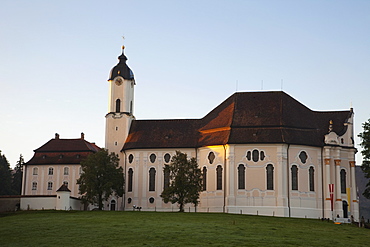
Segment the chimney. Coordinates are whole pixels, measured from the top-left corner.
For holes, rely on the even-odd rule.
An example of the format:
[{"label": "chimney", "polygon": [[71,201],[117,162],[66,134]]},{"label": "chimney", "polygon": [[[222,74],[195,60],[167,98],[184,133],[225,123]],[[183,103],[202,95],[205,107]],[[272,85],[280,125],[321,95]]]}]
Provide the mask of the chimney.
[{"label": "chimney", "polygon": [[59,134],[57,133],[55,133],[55,139],[59,139]]},{"label": "chimney", "polygon": [[84,134],[85,133],[81,132],[81,139],[84,140]]}]

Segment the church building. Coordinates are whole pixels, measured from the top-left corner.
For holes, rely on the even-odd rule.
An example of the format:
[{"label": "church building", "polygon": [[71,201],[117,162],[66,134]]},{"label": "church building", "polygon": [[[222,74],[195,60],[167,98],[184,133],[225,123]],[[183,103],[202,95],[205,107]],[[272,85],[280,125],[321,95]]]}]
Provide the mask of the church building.
[{"label": "church building", "polygon": [[210,212],[220,212],[288,217],[327,218],[341,217],[348,218],[352,215],[356,221],[359,217],[355,173],[355,153],[353,124],[354,114],[352,109],[340,111],[315,111],[311,110],[283,91],[257,92],[236,92],[202,118],[196,119],[137,120],[134,116],[134,89],[136,84],[132,70],[128,67],[123,49],[118,63],[111,71],[109,79],[109,89],[108,112],[106,116],[106,135],[105,146],[109,151],[118,154],[125,173],[125,194],[123,198],[111,198],[118,202],[117,210],[131,210],[135,207],[140,207],[146,211],[178,211],[177,205],[163,202],[160,195],[164,187],[169,183],[168,178],[163,172],[163,167],[169,164],[177,149],[196,159],[203,175],[203,190],[200,195],[200,202],[196,209],[191,204],[185,206],[185,211]]}]

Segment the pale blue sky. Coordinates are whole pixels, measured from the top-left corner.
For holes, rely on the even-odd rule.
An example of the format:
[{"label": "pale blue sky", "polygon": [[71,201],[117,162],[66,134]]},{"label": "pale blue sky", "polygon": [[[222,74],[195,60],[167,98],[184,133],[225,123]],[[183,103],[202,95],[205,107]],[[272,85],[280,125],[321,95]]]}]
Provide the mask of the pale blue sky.
[{"label": "pale blue sky", "polygon": [[83,131],[87,140],[104,147],[105,116],[107,109],[108,85],[107,81],[110,69],[117,63],[117,57],[121,54],[122,34],[126,37],[124,43],[129,65],[134,72],[137,85],[135,89],[135,115],[137,119],[184,118],[201,118],[211,110],[236,91],[283,90],[313,110],[348,110],[353,105],[355,113],[355,133],[361,132],[361,124],[370,117],[370,100],[368,96],[370,89],[370,1],[365,0],[331,1],[238,0],[228,1],[205,0],[169,1],[70,1],[36,1],[1,0],[0,5],[0,101],[1,110],[0,149],[14,166],[21,152],[27,161],[32,157],[34,149],[39,147],[59,133],[62,138],[78,138]]}]

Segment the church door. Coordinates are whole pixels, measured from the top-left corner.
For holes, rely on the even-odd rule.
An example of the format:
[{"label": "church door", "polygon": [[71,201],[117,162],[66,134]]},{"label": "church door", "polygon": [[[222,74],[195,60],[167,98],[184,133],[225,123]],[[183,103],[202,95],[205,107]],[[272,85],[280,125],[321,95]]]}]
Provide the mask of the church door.
[{"label": "church door", "polygon": [[111,200],[110,206],[110,210],[113,211],[117,210],[116,209],[116,201],[115,200]]},{"label": "church door", "polygon": [[348,203],[345,201],[341,202],[343,203],[343,218],[348,218]]}]

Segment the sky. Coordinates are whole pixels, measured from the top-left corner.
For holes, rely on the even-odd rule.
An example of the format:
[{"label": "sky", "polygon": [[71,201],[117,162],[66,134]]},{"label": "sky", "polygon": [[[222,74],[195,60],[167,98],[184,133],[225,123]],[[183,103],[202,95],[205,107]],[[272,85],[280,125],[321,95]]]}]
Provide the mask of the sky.
[{"label": "sky", "polygon": [[[60,138],[79,138],[81,132],[85,132],[85,139],[104,148],[105,121],[108,105],[108,78],[110,70],[116,65],[124,44],[129,67],[134,71],[136,84],[135,91],[134,114],[137,119],[201,118],[235,92],[262,91],[284,91],[311,109],[321,111],[355,109],[355,135],[362,131],[362,123],[370,118],[370,2],[366,0],[231,0],[151,0],[59,1],[37,0],[1,0],[0,5],[0,149],[14,167],[21,153],[26,161],[30,160],[35,150],[59,133]],[[356,146],[360,151],[360,140],[355,138]],[[362,161],[357,154],[357,164]]]}]

